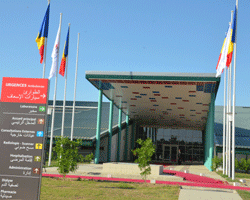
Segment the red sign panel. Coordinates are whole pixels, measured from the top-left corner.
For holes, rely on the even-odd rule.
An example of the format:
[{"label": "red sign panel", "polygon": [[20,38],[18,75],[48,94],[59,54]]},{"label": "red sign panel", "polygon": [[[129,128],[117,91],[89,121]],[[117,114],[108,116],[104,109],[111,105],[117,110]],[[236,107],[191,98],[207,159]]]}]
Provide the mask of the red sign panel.
[{"label": "red sign panel", "polygon": [[1,100],[3,102],[12,102],[25,103],[42,104],[46,104],[47,102],[48,81],[48,79],[30,78],[15,78],[3,77],[2,83]]}]

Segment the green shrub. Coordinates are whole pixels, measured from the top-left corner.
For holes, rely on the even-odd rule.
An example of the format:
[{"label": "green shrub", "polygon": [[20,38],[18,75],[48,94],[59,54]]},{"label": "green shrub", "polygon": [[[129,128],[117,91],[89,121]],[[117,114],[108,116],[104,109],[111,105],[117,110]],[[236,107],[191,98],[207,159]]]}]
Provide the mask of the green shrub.
[{"label": "green shrub", "polygon": [[240,165],[238,159],[235,159],[235,170],[240,170]]},{"label": "green shrub", "polygon": [[250,157],[247,161],[248,166],[248,170],[250,170]]},{"label": "green shrub", "polygon": [[85,159],[83,155],[79,155],[78,160],[78,162],[82,163],[86,160]]},{"label": "green shrub", "polygon": [[140,164],[138,166],[142,172],[140,174],[145,181],[146,181],[146,176],[151,174],[151,170],[150,163],[152,157],[155,152],[155,146],[150,138],[149,138],[144,141],[140,139],[137,140],[137,142],[141,147],[134,150],[132,150],[133,154],[137,156],[138,157],[135,161],[135,162]]},{"label": "green shrub", "polygon": [[245,172],[249,172],[247,171],[250,170],[250,164],[249,163],[250,161],[245,160],[247,159],[242,158],[240,161],[239,165],[239,169]]},{"label": "green shrub", "polygon": [[72,141],[65,137],[58,137],[56,140],[56,145],[53,149],[56,151],[57,155],[57,161],[58,169],[59,173],[65,176],[65,175],[71,171],[72,172],[74,172],[77,168],[77,162],[79,159],[78,149],[80,145],[80,141],[79,140],[75,141]]},{"label": "green shrub", "polygon": [[84,159],[86,162],[90,163],[92,161],[94,157],[93,153],[86,155]]},{"label": "green shrub", "polygon": [[214,171],[219,167],[223,165],[223,158],[220,158],[216,156],[212,159],[212,170]]},{"label": "green shrub", "polygon": [[[239,161],[236,159],[235,160],[235,170],[238,170],[243,171],[247,173],[250,169],[250,158],[247,160],[243,158]],[[217,156],[213,158],[212,161],[213,162],[212,169],[213,171],[217,169],[215,168],[219,168],[218,167],[223,165],[223,158],[218,158]]]}]

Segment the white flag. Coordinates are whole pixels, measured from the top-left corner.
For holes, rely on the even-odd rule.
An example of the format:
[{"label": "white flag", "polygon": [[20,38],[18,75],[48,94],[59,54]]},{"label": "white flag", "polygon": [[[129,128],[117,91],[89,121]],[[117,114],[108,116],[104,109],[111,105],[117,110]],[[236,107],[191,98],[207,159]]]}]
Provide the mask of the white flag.
[{"label": "white flag", "polygon": [[231,37],[231,23],[230,23],[227,34],[224,46],[222,52],[220,60],[218,64],[216,77],[220,76],[225,68],[226,68],[227,57],[229,45]]},{"label": "white flag", "polygon": [[60,43],[60,38],[61,26],[59,26],[55,42],[51,57],[52,57],[52,64],[50,72],[49,79],[50,79],[56,75],[58,66],[59,47]]}]

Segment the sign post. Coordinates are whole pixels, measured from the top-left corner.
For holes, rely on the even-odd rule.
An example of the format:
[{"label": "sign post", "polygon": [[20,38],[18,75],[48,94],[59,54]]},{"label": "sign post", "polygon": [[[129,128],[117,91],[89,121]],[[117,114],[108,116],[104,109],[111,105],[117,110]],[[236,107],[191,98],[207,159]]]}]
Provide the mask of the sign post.
[{"label": "sign post", "polygon": [[26,78],[10,78],[4,77],[2,83],[2,87],[0,107],[0,178],[0,199],[14,199],[25,200],[30,199],[35,200],[40,198],[40,193],[44,147],[45,126],[47,111],[48,83],[48,79]]}]

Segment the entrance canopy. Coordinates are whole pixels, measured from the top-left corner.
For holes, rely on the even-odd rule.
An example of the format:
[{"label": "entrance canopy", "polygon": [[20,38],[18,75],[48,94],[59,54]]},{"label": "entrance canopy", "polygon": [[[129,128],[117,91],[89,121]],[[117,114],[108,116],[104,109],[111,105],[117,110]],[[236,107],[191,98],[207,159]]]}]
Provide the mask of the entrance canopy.
[{"label": "entrance canopy", "polygon": [[86,71],[86,78],[98,89],[103,90],[103,94],[127,115],[132,119],[134,119],[142,126],[162,128],[183,129],[204,130],[206,125],[209,110],[209,106],[211,102],[211,97],[213,93],[216,95],[219,85],[220,77],[216,78],[215,73],[168,73],[124,72]]}]

